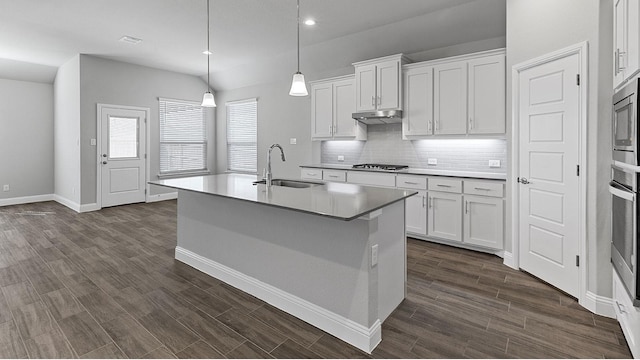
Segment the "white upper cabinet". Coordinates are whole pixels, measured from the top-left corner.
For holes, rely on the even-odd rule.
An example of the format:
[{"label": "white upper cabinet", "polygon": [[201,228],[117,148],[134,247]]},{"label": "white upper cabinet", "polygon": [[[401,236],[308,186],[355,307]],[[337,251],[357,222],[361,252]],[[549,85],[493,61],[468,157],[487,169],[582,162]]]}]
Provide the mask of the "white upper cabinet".
[{"label": "white upper cabinet", "polygon": [[614,29],[613,33],[614,49],[614,88],[619,86],[624,82],[637,73],[640,68],[640,0],[613,0],[614,12]]},{"label": "white upper cabinet", "polygon": [[424,66],[410,69],[404,72],[403,77],[404,91],[403,130],[403,136],[412,136],[433,135],[433,67],[429,66]]},{"label": "white upper cabinet", "polygon": [[402,109],[402,103],[401,68],[407,59],[401,54],[360,62],[353,64],[355,68],[356,88],[356,112],[361,112],[381,110],[397,110]]},{"label": "white upper cabinet", "polygon": [[353,75],[345,77],[335,78],[311,83],[311,116],[312,140],[319,140],[336,139],[355,140],[366,140],[366,126],[352,118],[352,114],[355,110],[355,84]]},{"label": "white upper cabinet", "polygon": [[504,50],[493,50],[485,52],[411,64],[404,67],[403,76],[404,91],[403,136],[406,140],[432,135],[505,135],[505,79],[506,75]]},{"label": "white upper cabinet", "polygon": [[503,55],[497,55],[471,60],[468,63],[469,78],[468,90],[468,113],[468,134],[501,134],[505,133],[505,59]]},{"label": "white upper cabinet", "polygon": [[434,120],[435,134],[451,135],[452,134],[466,134],[467,102],[467,61],[459,61],[434,66]]}]

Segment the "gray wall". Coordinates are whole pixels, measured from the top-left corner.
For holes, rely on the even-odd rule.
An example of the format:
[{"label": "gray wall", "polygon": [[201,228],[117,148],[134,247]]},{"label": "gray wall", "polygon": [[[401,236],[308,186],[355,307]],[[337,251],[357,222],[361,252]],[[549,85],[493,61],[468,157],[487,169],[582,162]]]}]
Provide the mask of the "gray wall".
[{"label": "gray wall", "polygon": [[76,56],[59,68],[54,83],[54,131],[51,137],[54,143],[54,173],[55,195],[80,205],[80,154],[79,150],[80,120],[80,87],[79,56]]},{"label": "gray wall", "polygon": [[[147,155],[150,162],[149,180],[155,180],[159,171],[159,151],[158,98],[160,97],[200,102],[207,85],[198,77],[105,59],[87,55],[80,55],[80,92],[81,96],[80,113],[81,118],[80,133],[81,173],[81,204],[91,204],[96,202],[97,147],[90,145],[90,140],[97,137],[97,103],[143,107],[150,108],[151,114],[148,124],[150,128],[150,145],[151,153]],[[208,129],[210,141],[208,158],[210,170],[215,168],[215,127],[213,123],[214,110],[208,110]],[[170,191],[152,186],[151,195]]]},{"label": "gray wall", "polygon": [[[611,0],[507,0],[507,94],[511,97],[512,66],[519,63],[577,43],[588,41],[589,45],[588,115],[587,126],[588,140],[587,147],[588,163],[586,167],[587,184],[587,255],[588,290],[603,296],[611,296],[611,267],[609,261],[609,198],[606,194],[610,159],[609,141],[610,131],[608,127],[611,107],[611,71],[612,65],[610,61],[612,32]],[[511,235],[511,205],[507,204],[507,234]],[[508,181],[507,193],[510,197],[514,190]],[[508,98],[507,115],[511,118],[511,103]],[[509,178],[518,176],[509,169]],[[507,128],[509,135],[512,127],[509,119]],[[511,141],[509,141],[509,151],[511,155]],[[512,245],[507,241],[508,251]]]},{"label": "gray wall", "polygon": [[[53,171],[53,86],[49,84],[12,80],[0,79],[0,199],[53,194],[54,188]],[[3,184],[10,184],[10,191],[5,193],[2,189]]]}]

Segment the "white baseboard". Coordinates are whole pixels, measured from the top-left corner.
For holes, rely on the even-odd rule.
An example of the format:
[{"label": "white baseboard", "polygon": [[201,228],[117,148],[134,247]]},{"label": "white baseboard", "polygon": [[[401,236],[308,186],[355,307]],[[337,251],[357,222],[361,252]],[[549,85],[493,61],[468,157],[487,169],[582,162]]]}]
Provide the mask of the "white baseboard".
[{"label": "white baseboard", "polygon": [[79,204],[56,194],[53,199],[55,201],[79,213],[95,211],[102,209],[96,203],[86,204]]},{"label": "white baseboard", "polygon": [[147,198],[146,202],[150,203],[154,202],[177,199],[178,195],[177,191],[172,193],[166,193],[154,195],[151,195],[147,196]]},{"label": "white baseboard", "polygon": [[581,305],[592,312],[599,315],[611,318],[616,318],[616,315],[614,306],[614,302],[612,298],[598,295],[589,291],[588,290],[585,296],[584,304]]},{"label": "white baseboard", "polygon": [[54,194],[46,194],[44,195],[37,195],[33,196],[17,197],[4,199],[0,199],[0,206],[6,206],[24,204],[40,202],[50,201],[54,200]]},{"label": "white baseboard", "polygon": [[379,319],[369,328],[284,291],[211,260],[180,247],[176,247],[175,258],[205,273],[223,281],[264,301],[323,330],[364,351],[370,353],[381,342],[381,324]]},{"label": "white baseboard", "polygon": [[504,258],[503,264],[513,269],[518,270],[520,269],[515,265],[515,262],[513,254],[514,253],[510,252],[504,251],[504,253],[503,260]]},{"label": "white baseboard", "polygon": [[80,211],[78,211],[82,213],[87,212],[96,211],[101,209],[101,207],[99,207],[97,203],[93,203],[89,204],[84,204],[80,205]]}]

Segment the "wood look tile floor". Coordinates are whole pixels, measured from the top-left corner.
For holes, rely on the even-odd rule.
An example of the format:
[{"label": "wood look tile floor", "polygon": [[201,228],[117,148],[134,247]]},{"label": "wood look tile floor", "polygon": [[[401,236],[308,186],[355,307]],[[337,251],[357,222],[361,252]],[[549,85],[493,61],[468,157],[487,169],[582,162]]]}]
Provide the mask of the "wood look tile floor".
[{"label": "wood look tile floor", "polygon": [[627,358],[631,356],[619,326],[615,320],[594,315],[579,306],[575,300],[524,273],[507,268],[498,257],[408,238],[408,296],[394,313],[382,324],[382,343],[369,355],[255,298],[173,259],[176,234],[176,201],[122,206],[90,213],[78,214],[54,202],[0,207],[0,356],[7,358],[371,358]]}]

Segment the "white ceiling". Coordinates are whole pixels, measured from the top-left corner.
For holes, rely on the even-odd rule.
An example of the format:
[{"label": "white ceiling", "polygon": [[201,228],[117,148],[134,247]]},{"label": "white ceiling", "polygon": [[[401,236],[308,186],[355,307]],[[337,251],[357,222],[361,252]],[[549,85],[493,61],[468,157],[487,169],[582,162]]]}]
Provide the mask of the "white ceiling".
[{"label": "white ceiling", "polygon": [[[75,55],[81,53],[199,76],[206,75],[206,56],[201,53],[206,47],[206,0],[0,0],[0,77],[35,81],[52,82],[57,68]],[[312,17],[318,22],[314,27],[301,27],[302,69],[322,70],[323,66],[347,65],[344,61],[364,60],[361,56],[380,56],[402,51],[417,51],[503,36],[505,32],[505,0],[301,0],[301,18]],[[249,80],[235,81],[238,73],[265,73],[265,67],[283,66],[291,73],[295,71],[296,25],[296,0],[211,0],[212,84],[214,88],[227,88],[248,85]],[[140,45],[134,45],[117,41],[125,35],[144,39]],[[334,57],[343,58],[342,64]]]}]

